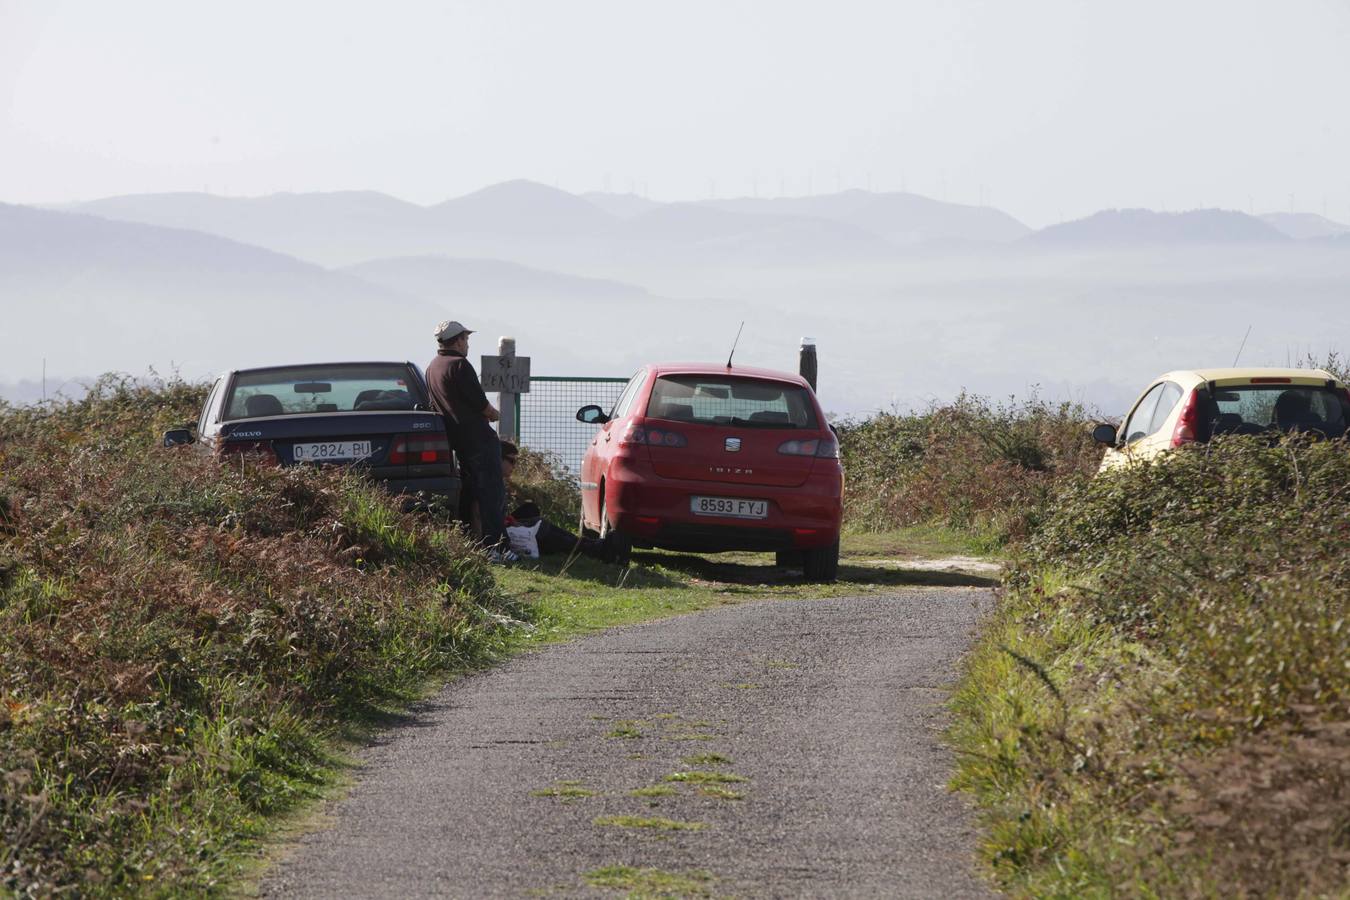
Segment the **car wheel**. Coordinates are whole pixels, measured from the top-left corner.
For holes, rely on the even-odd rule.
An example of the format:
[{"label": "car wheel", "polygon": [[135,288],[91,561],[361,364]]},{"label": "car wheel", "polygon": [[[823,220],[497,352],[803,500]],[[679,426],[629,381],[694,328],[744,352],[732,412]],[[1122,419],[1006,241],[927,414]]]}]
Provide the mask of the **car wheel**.
[{"label": "car wheel", "polygon": [[611,525],[608,514],[607,503],[602,497],[601,505],[600,528],[600,537],[604,544],[604,550],[607,557],[611,562],[623,566],[628,565],[631,559],[632,545],[631,537]]},{"label": "car wheel", "polygon": [[788,551],[777,551],[775,555],[775,565],[780,568],[797,569],[803,569],[805,562],[805,554],[803,551],[792,550]]},{"label": "car wheel", "polygon": [[827,547],[816,548],[805,551],[803,568],[806,581],[825,583],[831,583],[837,580],[840,545],[838,539]]}]

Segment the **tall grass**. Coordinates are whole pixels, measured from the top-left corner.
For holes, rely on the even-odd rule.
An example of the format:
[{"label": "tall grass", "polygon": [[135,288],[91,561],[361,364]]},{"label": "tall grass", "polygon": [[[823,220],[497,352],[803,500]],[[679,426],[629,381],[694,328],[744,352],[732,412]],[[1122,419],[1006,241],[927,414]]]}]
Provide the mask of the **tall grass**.
[{"label": "tall grass", "polygon": [[970,658],[956,702],[954,741],[963,756],[957,783],[979,798],[987,822],[986,857],[1003,886],[1024,895],[1338,896],[1350,881],[1350,519],[1350,449],[1342,442],[1229,438],[1096,479],[1068,482],[1020,553],[998,612]]},{"label": "tall grass", "polygon": [[1052,404],[1036,399],[998,403],[964,393],[954,401],[913,414],[883,413],[864,420],[848,420],[838,425],[846,477],[845,512],[849,526],[865,531],[923,524],[937,524],[969,532],[996,545],[1026,537],[1036,528],[1041,513],[1059,482],[1095,471],[1102,452],[1090,439],[1087,411],[1074,404]]},{"label": "tall grass", "polygon": [[0,408],[0,885],[14,894],[40,896],[74,890],[97,895],[212,891],[232,870],[231,853],[265,830],[268,817],[315,793],[328,776],[328,736],[414,694],[426,676],[492,655],[518,611],[501,596],[487,567],[452,531],[403,511],[377,488],[342,472],[227,465],[156,445],[160,429],[196,418],[201,387],[175,382],[150,386],[106,378],[85,399],[34,408]]}]

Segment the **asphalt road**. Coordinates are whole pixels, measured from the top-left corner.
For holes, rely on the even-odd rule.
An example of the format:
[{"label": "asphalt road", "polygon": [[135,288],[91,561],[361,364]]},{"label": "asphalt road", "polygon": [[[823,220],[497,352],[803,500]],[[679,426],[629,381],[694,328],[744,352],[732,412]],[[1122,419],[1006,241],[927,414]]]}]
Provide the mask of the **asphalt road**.
[{"label": "asphalt road", "polygon": [[[968,809],[944,787],[952,761],[941,745],[942,698],[989,594],[980,589],[930,588],[848,599],[755,602],[610,631],[526,655],[452,685],[361,754],[362,769],[351,793],[327,811],[327,828],[302,838],[262,883],[263,895],[278,897],[617,897],[619,889],[593,886],[586,875],[613,866],[657,869],[687,878],[686,887],[718,897],[973,897],[987,894],[973,872],[973,833]],[[686,829],[604,824],[611,816],[666,819]],[[722,782],[705,785],[664,779],[686,771],[721,773]],[[674,790],[666,796],[632,796],[629,791],[656,786]],[[742,799],[705,795],[700,788],[736,792]],[[686,762],[698,754],[716,754],[727,761]]]}]

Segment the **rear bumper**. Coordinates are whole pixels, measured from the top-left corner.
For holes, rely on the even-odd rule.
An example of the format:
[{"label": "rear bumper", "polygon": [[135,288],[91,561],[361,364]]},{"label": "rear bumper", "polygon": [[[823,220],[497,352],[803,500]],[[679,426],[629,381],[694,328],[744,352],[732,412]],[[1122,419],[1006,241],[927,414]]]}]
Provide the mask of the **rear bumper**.
[{"label": "rear bumper", "polygon": [[[838,470],[814,471],[805,483],[795,488],[665,478],[657,475],[642,461],[615,459],[610,467],[605,484],[605,501],[613,524],[639,545],[702,552],[733,550],[770,551],[826,547],[838,540],[842,517],[842,477]],[[767,500],[769,512],[764,520],[693,514],[690,505],[694,495]]]}]

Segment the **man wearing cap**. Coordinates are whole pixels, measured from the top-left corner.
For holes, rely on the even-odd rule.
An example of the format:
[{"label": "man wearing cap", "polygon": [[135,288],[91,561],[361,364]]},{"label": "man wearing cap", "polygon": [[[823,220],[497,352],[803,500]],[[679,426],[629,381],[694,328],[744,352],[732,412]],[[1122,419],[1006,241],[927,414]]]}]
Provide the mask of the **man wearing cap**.
[{"label": "man wearing cap", "polygon": [[504,522],[505,488],[501,466],[501,450],[498,437],[490,423],[499,420],[499,412],[487,398],[474,368],[467,358],[470,330],[457,321],[450,320],[438,323],[434,333],[440,348],[426,371],[432,406],[445,420],[446,427],[460,460],[464,484],[477,502],[481,518],[483,543],[492,561],[503,562],[515,561],[516,557],[504,544]]}]

